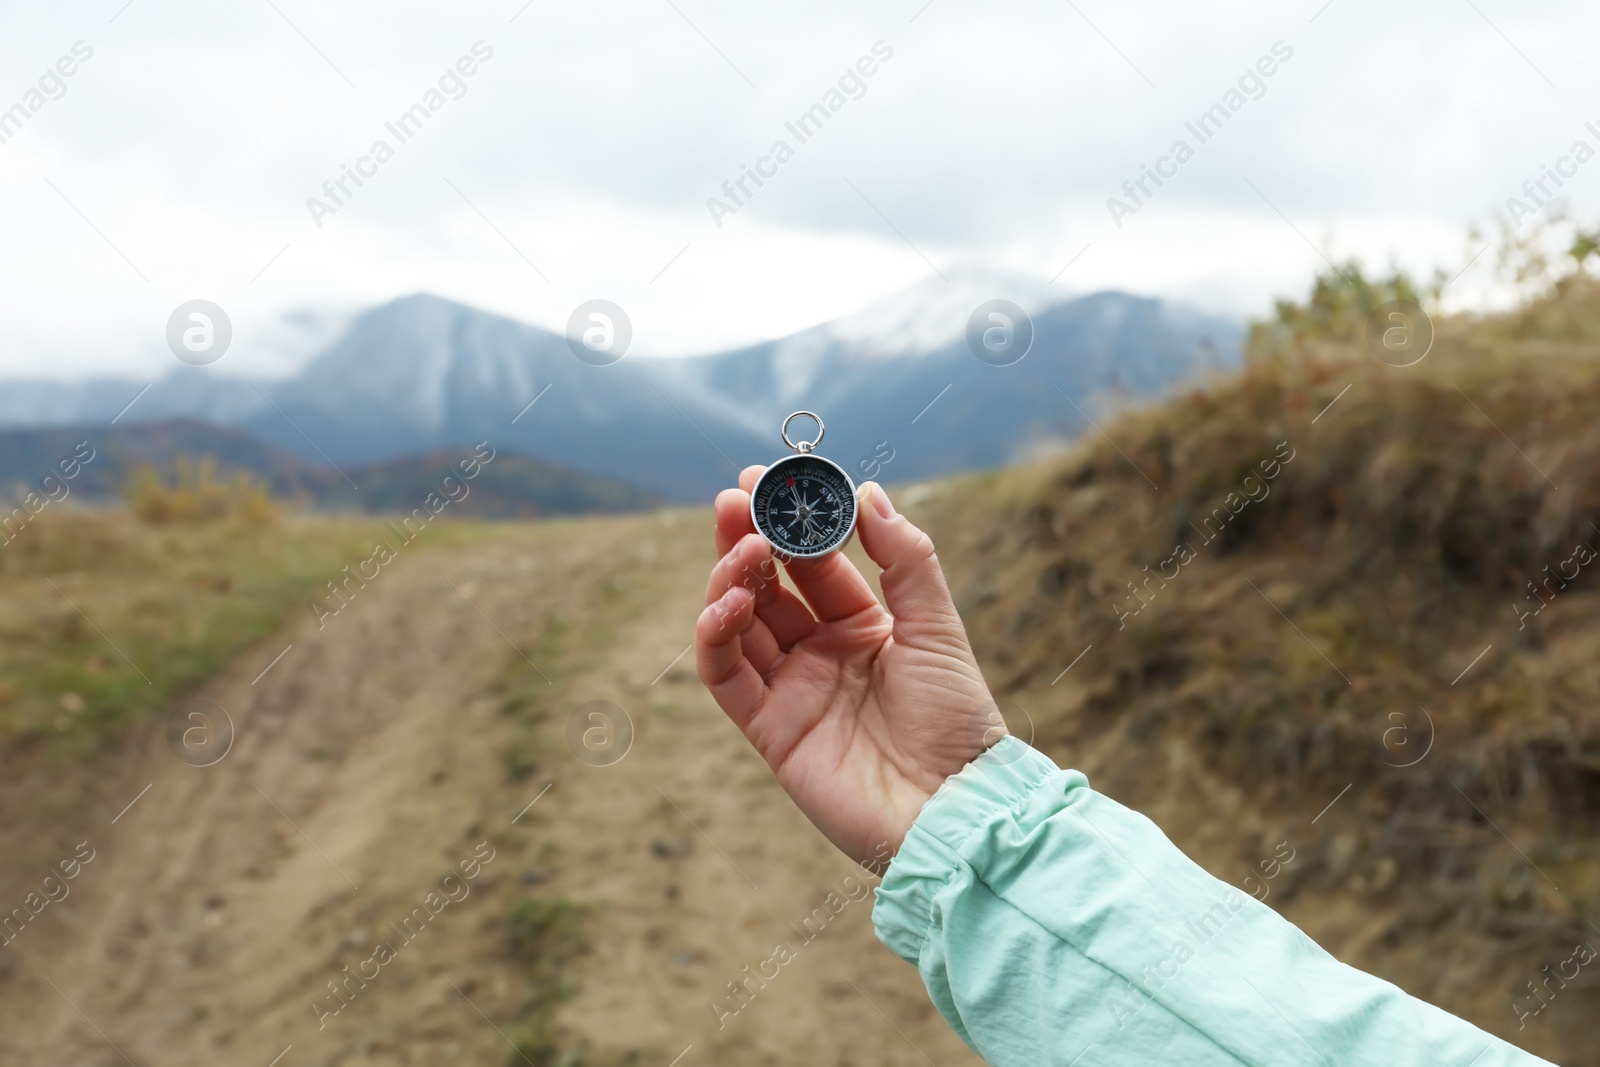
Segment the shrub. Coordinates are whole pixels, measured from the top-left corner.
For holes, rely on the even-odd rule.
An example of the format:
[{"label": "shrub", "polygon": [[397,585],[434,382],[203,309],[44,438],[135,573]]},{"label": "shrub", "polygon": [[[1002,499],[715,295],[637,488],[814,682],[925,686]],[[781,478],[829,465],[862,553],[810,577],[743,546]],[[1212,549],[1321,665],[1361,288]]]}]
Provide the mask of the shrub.
[{"label": "shrub", "polygon": [[135,471],[124,490],[124,496],[135,515],[150,524],[198,524],[233,517],[256,523],[270,521],[276,513],[268,487],[245,471],[236,471],[231,479],[219,478],[215,458],[205,457],[197,462],[187,457],[179,457],[174,464],[174,478],[170,486],[151,465],[142,466]]}]

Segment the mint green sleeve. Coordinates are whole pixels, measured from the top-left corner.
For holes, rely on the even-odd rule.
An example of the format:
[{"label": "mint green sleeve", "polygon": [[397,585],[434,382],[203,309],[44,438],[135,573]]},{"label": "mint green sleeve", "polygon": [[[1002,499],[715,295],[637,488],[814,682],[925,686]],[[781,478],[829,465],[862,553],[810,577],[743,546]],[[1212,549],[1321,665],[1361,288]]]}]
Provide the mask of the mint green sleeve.
[{"label": "mint green sleeve", "polygon": [[919,969],[933,1002],[954,1030],[994,1067],[1149,1067],[1153,1065],[1272,1065],[1498,1067],[1547,1063],[1383,981],[1340,963],[1265,904],[1207,874],[1178,850],[1150,820],[1093,791],[1083,773],[1058,769],[1045,755],[1008,736],[952,778],[925,806],[877,890],[873,921],[879,939]]}]

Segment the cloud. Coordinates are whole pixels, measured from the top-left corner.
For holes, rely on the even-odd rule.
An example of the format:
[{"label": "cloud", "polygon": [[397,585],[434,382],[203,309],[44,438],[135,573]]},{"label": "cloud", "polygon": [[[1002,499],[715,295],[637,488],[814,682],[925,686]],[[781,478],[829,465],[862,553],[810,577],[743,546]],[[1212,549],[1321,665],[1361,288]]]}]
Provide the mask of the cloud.
[{"label": "cloud", "polygon": [[[1421,268],[1459,258],[1467,224],[1485,220],[1581,131],[1598,75],[1582,50],[1600,28],[1600,12],[1574,2],[1520,10],[1439,2],[1375,11],[1353,0],[1283,6],[1077,3],[822,3],[791,10],[700,0],[562,5],[507,3],[208,4],[110,0],[85,7],[40,6],[7,13],[0,68],[22,73],[0,89],[4,107],[80,39],[96,53],[0,152],[0,192],[7,211],[0,280],[10,298],[0,328],[0,374],[160,373],[172,365],[161,336],[170,309],[190,298],[214,299],[234,317],[236,344],[219,371],[273,375],[305,358],[283,316],[302,310],[325,318],[424,289],[557,329],[579,302],[602,296],[630,309],[641,354],[699,351],[785,333],[852,310],[947,267],[982,266],[1050,278],[1089,245],[1057,285],[1077,291],[1113,286],[1204,301],[1225,311],[1263,310],[1322,265],[1309,241]],[[1147,208],[1115,229],[1105,203],[1281,39],[1296,55]],[[895,56],[720,230],[705,204],[880,40]],[[305,205],[480,40],[495,56],[319,230]],[[1564,192],[1577,211],[1596,211],[1597,176],[1584,173]]]}]

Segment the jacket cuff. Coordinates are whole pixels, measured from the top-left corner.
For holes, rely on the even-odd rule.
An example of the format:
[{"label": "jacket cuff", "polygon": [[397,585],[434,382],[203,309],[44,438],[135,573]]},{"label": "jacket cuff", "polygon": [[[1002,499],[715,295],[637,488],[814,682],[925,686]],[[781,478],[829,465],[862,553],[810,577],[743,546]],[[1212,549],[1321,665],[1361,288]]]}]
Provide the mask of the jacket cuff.
[{"label": "jacket cuff", "polygon": [[1051,759],[1009,734],[947,780],[923,807],[876,890],[873,914],[874,929],[878,939],[903,959],[916,966],[932,930],[935,897],[963,865],[972,863],[969,846],[980,846],[987,837],[986,829],[995,822],[1015,820],[1039,786],[1062,774]]}]

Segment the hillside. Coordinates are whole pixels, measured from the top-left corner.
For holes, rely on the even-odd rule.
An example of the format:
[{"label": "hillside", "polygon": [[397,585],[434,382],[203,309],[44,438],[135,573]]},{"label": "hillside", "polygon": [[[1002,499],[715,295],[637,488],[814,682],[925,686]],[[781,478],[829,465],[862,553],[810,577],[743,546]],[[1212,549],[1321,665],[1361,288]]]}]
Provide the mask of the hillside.
[{"label": "hillside", "polygon": [[178,419],[155,422],[133,422],[115,426],[93,424],[0,430],[0,484],[11,498],[42,487],[43,476],[52,472],[62,458],[73,455],[80,442],[87,442],[94,453],[68,487],[82,499],[102,501],[117,499],[138,467],[150,465],[166,473],[179,457],[212,457],[223,474],[245,471],[270,488],[276,496],[289,498],[322,492],[329,478],[344,484],[332,470],[311,463],[237,429],[191,419]]},{"label": "hillside", "polygon": [[[0,956],[0,1064],[111,1060],[110,1042],[136,1062],[268,1061],[292,1045],[284,1064],[577,1063],[977,1063],[933,1013],[915,973],[873,942],[867,908],[852,905],[723,1028],[709,1006],[848,873],[701,688],[685,655],[711,554],[707,513],[686,510],[510,525],[411,552],[324,630],[306,615],[195,690],[241,723],[236,749],[213,769],[176,763],[155,721],[129,724],[115,749],[70,760],[49,745],[0,753],[1,842],[0,900],[21,900],[38,873],[87,838],[103,856]],[[1512,316],[1440,320],[1434,351],[1408,369],[1378,364],[1358,338],[1382,291],[1323,289],[1256,332],[1248,365],[1151,409],[1128,411],[1068,455],[1022,469],[897,487],[900,506],[933,535],[986,675],[1015,731],[1157,823],[1207,869],[1276,906],[1331,951],[1560,1064],[1598,1063],[1588,968],[1541,1002],[1529,988],[1586,942],[1599,944],[1594,810],[1600,803],[1600,601],[1582,545],[1600,545],[1600,426],[1600,294],[1577,282]],[[311,1003],[441,876],[485,840],[497,856],[466,899],[321,1029]],[[626,757],[606,767],[578,762],[567,738],[577,709],[598,698],[623,708],[634,732]],[[295,651],[255,683],[262,664],[291,642]]]},{"label": "hillside", "polygon": [[[404,456],[376,463],[335,469],[320,457],[307,459],[234,428],[186,418],[111,426],[58,427],[0,431],[0,487],[13,499],[46,488],[42,478],[86,441],[93,454],[65,488],[81,502],[117,502],[141,470],[149,467],[162,481],[173,482],[181,464],[212,460],[222,481],[245,472],[277,497],[304,502],[327,511],[403,514],[421,504],[470,449]],[[451,510],[451,515],[488,519],[528,518],[641,510],[661,505],[662,496],[632,484],[490,447],[495,456]]]},{"label": "hillside", "polygon": [[[657,493],[609,478],[589,474],[530,457],[501,452],[474,478],[468,495],[460,501],[458,515],[483,519],[526,519],[639,511],[663,505],[665,499]],[[462,456],[459,452],[445,451],[354,468],[352,476],[357,481],[362,509],[370,513],[404,513],[417,506],[448,476],[454,474]]]},{"label": "hillside", "polygon": [[[1597,1026],[1581,992],[1598,981],[1585,971],[1546,1008],[1528,984],[1571,958],[1578,943],[1600,943],[1596,813],[1600,806],[1600,584],[1591,572],[1600,537],[1600,291],[1579,283],[1513,317],[1441,321],[1433,353],[1413,368],[1383,366],[1336,321],[1318,329],[1263,328],[1246,372],[1123,419],[1065,463],[926,488],[928,518],[992,686],[1011,703],[1014,728],[1156,822],[1208,868],[1276,906],[1334,953],[1560,1063],[1593,1063]],[[1284,841],[1295,858],[1278,872],[1272,857]]]}]

